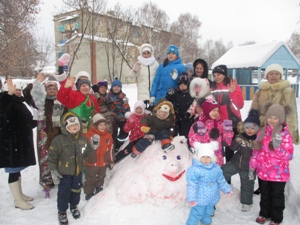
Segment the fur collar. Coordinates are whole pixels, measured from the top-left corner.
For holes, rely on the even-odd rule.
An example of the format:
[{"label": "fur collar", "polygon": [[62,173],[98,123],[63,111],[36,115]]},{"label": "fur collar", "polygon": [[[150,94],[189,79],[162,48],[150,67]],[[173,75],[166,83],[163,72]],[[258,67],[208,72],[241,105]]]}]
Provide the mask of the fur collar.
[{"label": "fur collar", "polygon": [[270,89],[274,91],[281,90],[288,87],[291,87],[291,85],[290,81],[286,80],[280,80],[279,82],[274,84],[270,84],[269,82],[264,82],[260,83],[259,88],[259,89],[263,90],[267,90]]}]

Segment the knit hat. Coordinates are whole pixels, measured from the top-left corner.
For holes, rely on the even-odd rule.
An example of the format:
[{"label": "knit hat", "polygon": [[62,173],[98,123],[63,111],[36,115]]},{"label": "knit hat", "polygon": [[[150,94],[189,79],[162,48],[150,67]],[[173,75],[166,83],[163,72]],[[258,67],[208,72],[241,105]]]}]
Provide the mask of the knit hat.
[{"label": "knit hat", "polygon": [[146,46],[142,48],[142,53],[147,51],[151,53],[152,51],[152,49],[148,46]]},{"label": "knit hat", "polygon": [[187,73],[186,72],[182,72],[179,78],[178,79],[178,86],[181,84],[187,84],[185,85],[189,86],[190,80],[190,79]]},{"label": "knit hat", "polygon": [[79,78],[81,79],[77,80],[76,85],[77,90],[81,89],[79,88],[84,84],[88,84],[91,88],[91,84],[90,80],[83,78]]},{"label": "knit hat", "polygon": [[254,131],[258,131],[260,127],[259,112],[258,110],[252,109],[249,112],[248,117],[245,119],[244,124],[244,129],[248,127],[252,127],[256,130]]},{"label": "knit hat", "polygon": [[112,88],[116,86],[119,86],[122,90],[122,83],[118,78],[114,78],[116,79],[112,82],[111,87]]},{"label": "knit hat", "polygon": [[224,74],[222,75],[227,76],[227,66],[225,65],[219,65],[217,66],[213,69],[212,74],[217,73]]},{"label": "knit hat", "polygon": [[69,126],[77,124],[79,125],[79,130],[80,128],[80,123],[78,117],[71,115],[70,115],[66,117],[65,120],[65,126],[67,131],[70,132],[70,130],[68,128]]},{"label": "knit hat", "polygon": [[264,73],[266,78],[267,76],[267,74],[271,71],[276,71],[280,73],[281,74],[280,78],[282,77],[283,73],[283,67],[281,65],[277,64],[273,64],[269,65],[266,69]]},{"label": "knit hat", "polygon": [[99,87],[104,86],[107,88],[108,86],[108,82],[105,80],[101,80],[97,82],[97,84]]},{"label": "knit hat", "polygon": [[81,71],[79,72],[75,75],[76,81],[80,79],[81,78],[85,77],[86,79],[90,80],[90,74],[88,72],[84,71]]},{"label": "knit hat", "polygon": [[192,63],[189,63],[185,64],[185,65],[187,73],[189,71],[191,71],[192,74],[194,74],[194,68]]},{"label": "knit hat", "polygon": [[216,108],[219,108],[220,106],[217,101],[216,101],[213,99],[207,99],[203,102],[202,103],[200,107],[202,108],[204,116],[208,119],[211,119],[210,115],[209,115],[212,110]]},{"label": "knit hat", "polygon": [[216,161],[216,157],[214,151],[218,149],[218,142],[216,141],[211,141],[210,143],[206,143],[194,142],[194,147],[196,152],[193,157],[199,160],[199,159],[204,156],[209,156],[212,160],[214,162]]},{"label": "knit hat", "polygon": [[146,106],[144,102],[141,100],[137,101],[134,105],[134,110],[136,110],[136,108],[141,107],[143,112],[142,114],[144,114]]},{"label": "knit hat", "polygon": [[55,87],[58,91],[58,82],[56,81],[47,81],[44,85],[46,90],[50,87]]},{"label": "knit hat", "polygon": [[179,51],[178,47],[174,45],[171,45],[168,47],[167,54],[173,53],[174,55],[175,53],[178,58],[179,56]]},{"label": "knit hat", "polygon": [[94,127],[97,127],[101,122],[105,122],[106,124],[106,119],[102,114],[99,113],[95,114],[92,118],[92,120]]}]

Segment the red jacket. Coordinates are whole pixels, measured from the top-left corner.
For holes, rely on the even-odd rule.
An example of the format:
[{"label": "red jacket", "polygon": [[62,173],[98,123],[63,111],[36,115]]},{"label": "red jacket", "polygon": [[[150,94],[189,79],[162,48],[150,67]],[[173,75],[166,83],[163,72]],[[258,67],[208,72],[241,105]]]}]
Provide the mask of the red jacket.
[{"label": "red jacket", "polygon": [[[65,88],[62,84],[57,94],[57,99],[65,106],[69,109],[72,109],[78,106],[86,100],[86,96],[81,93],[77,90],[72,90],[72,88]],[[99,106],[96,99],[93,95],[89,94],[89,98],[92,100],[92,104],[94,104],[94,109],[95,107],[96,112],[100,112]]]}]

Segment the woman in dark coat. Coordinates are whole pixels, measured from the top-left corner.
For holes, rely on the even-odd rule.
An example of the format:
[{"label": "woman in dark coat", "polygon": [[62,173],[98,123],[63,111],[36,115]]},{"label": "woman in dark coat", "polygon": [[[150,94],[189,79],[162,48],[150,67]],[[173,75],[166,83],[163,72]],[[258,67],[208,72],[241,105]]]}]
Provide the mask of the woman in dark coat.
[{"label": "woman in dark coat", "polygon": [[33,208],[34,206],[26,201],[31,201],[34,199],[27,196],[22,193],[21,184],[21,171],[25,168],[36,164],[33,139],[33,133],[32,129],[36,126],[36,121],[33,120],[33,115],[37,115],[34,109],[25,102],[23,97],[18,97],[14,94],[16,87],[12,84],[12,79],[8,79],[7,82],[8,91],[3,92],[0,97],[0,168],[5,168],[5,172],[9,173],[8,181],[11,192],[14,198],[15,207],[18,208],[28,210]]}]

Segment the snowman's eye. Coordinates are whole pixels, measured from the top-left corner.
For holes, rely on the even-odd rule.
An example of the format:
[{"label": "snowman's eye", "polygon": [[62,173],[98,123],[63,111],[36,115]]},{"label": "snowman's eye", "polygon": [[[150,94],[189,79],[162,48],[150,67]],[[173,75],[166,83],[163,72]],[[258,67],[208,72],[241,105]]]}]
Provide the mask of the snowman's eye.
[{"label": "snowman's eye", "polygon": [[163,160],[166,160],[168,158],[166,157],[168,156],[164,155],[162,156]]},{"label": "snowman's eye", "polygon": [[181,156],[179,155],[175,158],[177,158],[177,160],[181,160]]}]

